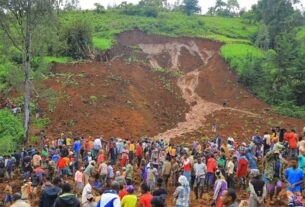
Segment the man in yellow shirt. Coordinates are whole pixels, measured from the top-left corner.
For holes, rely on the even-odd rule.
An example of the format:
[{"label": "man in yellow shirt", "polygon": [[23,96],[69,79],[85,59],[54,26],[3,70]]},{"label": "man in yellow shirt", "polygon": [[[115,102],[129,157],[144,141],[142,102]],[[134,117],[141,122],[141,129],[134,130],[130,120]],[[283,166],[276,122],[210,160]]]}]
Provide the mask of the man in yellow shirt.
[{"label": "man in yellow shirt", "polygon": [[122,207],[136,207],[137,201],[137,197],[138,196],[134,195],[133,196],[134,188],[132,185],[128,185],[127,184],[126,189],[128,193],[128,195],[124,196],[121,202]]}]

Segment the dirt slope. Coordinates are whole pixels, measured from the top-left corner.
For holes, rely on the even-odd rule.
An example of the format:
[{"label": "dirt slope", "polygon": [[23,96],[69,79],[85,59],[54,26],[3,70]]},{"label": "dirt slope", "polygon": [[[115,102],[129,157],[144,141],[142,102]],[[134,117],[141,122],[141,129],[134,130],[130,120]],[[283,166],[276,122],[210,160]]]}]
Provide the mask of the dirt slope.
[{"label": "dirt slope", "polygon": [[[161,137],[165,139],[176,138],[180,142],[189,141],[200,136],[211,135],[211,124],[215,122],[218,126],[218,132],[228,136],[234,133],[241,138],[253,134],[254,129],[266,130],[273,126],[295,126],[299,129],[305,125],[304,121],[275,115],[271,111],[269,106],[252,95],[240,85],[234,72],[230,70],[224,61],[220,56],[219,51],[222,44],[214,41],[204,39],[183,37],[177,38],[146,34],[137,30],[120,33],[117,38],[119,43],[110,50],[110,63],[97,63],[70,65],[56,65],[54,69],[56,75],[54,79],[45,81],[45,87],[54,89],[61,93],[55,112],[46,114],[51,118],[52,123],[47,130],[50,134],[57,134],[61,130],[69,131],[86,135],[97,135],[130,137],[149,136]],[[180,77],[175,78],[166,73],[156,73],[150,68],[165,68],[170,71],[182,73]],[[71,86],[65,83],[62,73],[67,74],[73,74],[77,86]],[[229,104],[225,109],[222,105],[225,98]],[[96,96],[96,102],[92,103],[90,96]],[[47,110],[46,103],[41,103],[45,112]]]}]

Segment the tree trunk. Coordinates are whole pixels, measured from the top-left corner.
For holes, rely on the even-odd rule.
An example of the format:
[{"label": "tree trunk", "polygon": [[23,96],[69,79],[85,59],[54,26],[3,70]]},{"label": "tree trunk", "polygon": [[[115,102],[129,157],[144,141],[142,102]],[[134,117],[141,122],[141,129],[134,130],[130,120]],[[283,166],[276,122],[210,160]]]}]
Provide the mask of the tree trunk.
[{"label": "tree trunk", "polygon": [[24,121],[25,137],[25,141],[28,142],[29,140],[29,132],[30,114],[30,104],[31,86],[30,77],[31,57],[31,28],[32,22],[31,15],[32,17],[31,8],[32,10],[31,0],[28,0],[28,10],[27,15],[26,32],[25,51],[25,96],[24,115]]}]

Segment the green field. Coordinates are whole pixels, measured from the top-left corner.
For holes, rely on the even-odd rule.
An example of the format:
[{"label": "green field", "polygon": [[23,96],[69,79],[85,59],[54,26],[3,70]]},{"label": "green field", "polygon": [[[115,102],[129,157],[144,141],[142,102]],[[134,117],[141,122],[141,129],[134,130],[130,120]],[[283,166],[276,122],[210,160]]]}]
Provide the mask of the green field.
[{"label": "green field", "polygon": [[250,45],[240,44],[225,44],[221,49],[221,54],[224,58],[230,65],[230,67],[234,68],[240,76],[243,72],[245,63],[249,58],[254,59],[264,58],[266,54],[265,53],[265,52],[258,48]]},{"label": "green field", "polygon": [[93,42],[95,47],[102,50],[110,48],[115,41],[115,35],[126,30],[139,29],[149,33],[159,34],[171,36],[180,36],[203,37],[212,39],[227,43],[249,43],[252,36],[258,31],[258,24],[247,24],[244,19],[240,18],[208,17],[210,16],[188,16],[184,14],[176,12],[160,12],[157,18],[151,17],[125,15],[115,10],[113,11],[108,11],[104,13],[96,13],[92,11],[76,12],[67,12],[62,14],[61,20],[64,25],[80,16],[89,20],[93,24],[94,32]]}]

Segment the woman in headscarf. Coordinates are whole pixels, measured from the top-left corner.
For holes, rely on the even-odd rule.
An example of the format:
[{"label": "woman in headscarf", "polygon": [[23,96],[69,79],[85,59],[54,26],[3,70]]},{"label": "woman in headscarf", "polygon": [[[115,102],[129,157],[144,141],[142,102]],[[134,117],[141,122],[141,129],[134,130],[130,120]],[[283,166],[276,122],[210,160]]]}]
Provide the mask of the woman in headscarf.
[{"label": "woman in headscarf", "polygon": [[176,207],[189,207],[190,205],[190,188],[189,183],[186,177],[182,175],[181,175],[178,180],[178,183],[181,185],[177,187],[173,195],[174,195],[174,201],[176,205]]},{"label": "woman in headscarf", "polygon": [[221,207],[222,207],[221,196],[223,192],[223,191],[227,190],[227,183],[220,170],[219,169],[215,171],[216,181],[214,185],[214,192],[212,206]]}]

